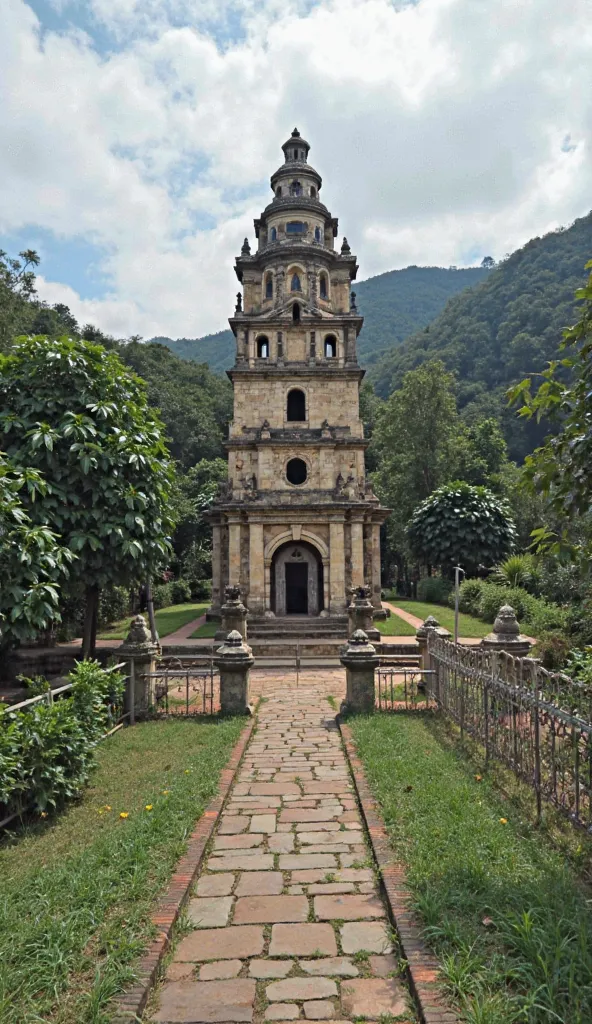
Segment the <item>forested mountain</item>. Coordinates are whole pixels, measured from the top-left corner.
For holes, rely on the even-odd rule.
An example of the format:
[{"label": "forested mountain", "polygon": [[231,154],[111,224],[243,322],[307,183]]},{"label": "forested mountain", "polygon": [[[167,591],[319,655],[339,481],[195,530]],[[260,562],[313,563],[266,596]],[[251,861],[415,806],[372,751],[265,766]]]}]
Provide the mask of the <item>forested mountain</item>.
[{"label": "forested mountain", "polygon": [[[358,352],[363,365],[372,365],[388,347],[399,343],[411,333],[425,326],[441,311],[450,296],[480,282],[490,272],[483,268],[450,269],[411,266],[405,269],[390,271],[354,285],[358,307],[366,319],[359,339]],[[215,372],[221,372],[230,367],[234,361],[235,341],[231,331],[227,330],[195,339],[184,338],[175,340],[165,337],[156,337],[151,340],[167,346],[177,355],[184,359],[205,363]]]},{"label": "forested mountain", "polygon": [[417,331],[382,357],[369,373],[379,395],[385,397],[400,386],[405,373],[430,360],[439,359],[458,377],[458,405],[469,423],[488,416],[501,417],[512,458],[520,459],[539,442],[545,430],[517,419],[506,407],[505,393],[512,383],[544,369],[546,362],[556,357],[563,328],[576,320],[574,292],[584,284],[584,265],[592,256],[592,217],[591,213],[566,229],[561,229],[531,241],[497,265],[479,285],[450,299],[441,313],[424,329]]}]

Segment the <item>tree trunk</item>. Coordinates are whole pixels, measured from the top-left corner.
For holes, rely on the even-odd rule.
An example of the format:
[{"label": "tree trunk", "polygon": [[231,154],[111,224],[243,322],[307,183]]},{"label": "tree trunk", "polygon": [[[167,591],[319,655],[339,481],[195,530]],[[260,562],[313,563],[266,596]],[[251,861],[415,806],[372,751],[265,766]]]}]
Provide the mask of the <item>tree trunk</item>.
[{"label": "tree trunk", "polygon": [[156,625],[152,592],[151,580],[148,578],[146,585],[147,608],[152,641],[156,644],[159,640]]},{"label": "tree trunk", "polygon": [[96,651],[96,642],[98,611],[99,589],[97,585],[88,585],[85,593],[86,601],[82,653],[83,659],[94,658]]}]

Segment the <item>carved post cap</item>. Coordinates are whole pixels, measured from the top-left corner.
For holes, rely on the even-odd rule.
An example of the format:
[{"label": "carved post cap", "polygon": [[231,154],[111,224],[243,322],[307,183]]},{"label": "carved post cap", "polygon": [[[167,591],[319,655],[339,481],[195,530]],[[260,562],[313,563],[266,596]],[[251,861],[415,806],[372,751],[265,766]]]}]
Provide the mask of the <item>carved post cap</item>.
[{"label": "carved post cap", "polygon": [[434,616],[430,615],[424,621],[416,631],[416,637],[419,638],[427,637],[427,633],[428,629],[435,628],[439,628],[440,625],[438,621]]},{"label": "carved post cap", "polygon": [[159,645],[152,640],[151,633],[149,628],[143,615],[137,614],[131,621],[127,636],[118,649],[118,653],[123,656],[127,655],[137,657],[145,656],[146,657],[152,657],[157,650]]},{"label": "carved post cap", "polygon": [[491,650],[505,651],[520,657],[528,654],[532,646],[530,640],[521,634],[515,611],[511,606],[506,604],[500,608],[495,620],[492,632],[482,640],[482,647]]},{"label": "carved post cap", "polygon": [[249,697],[249,678],[250,670],[255,661],[250,647],[244,643],[241,633],[236,630],[231,630],[226,637],[221,647],[216,650],[213,660],[220,673],[220,702],[222,714],[243,714],[248,711]]},{"label": "carved post cap", "polygon": [[514,609],[508,604],[502,606],[499,610],[494,623],[493,633],[505,636],[517,637],[520,633],[520,629]]},{"label": "carved post cap", "polygon": [[347,644],[344,649],[340,658],[342,665],[348,661],[355,664],[365,661],[374,660],[378,663],[378,658],[375,647],[370,642],[366,633],[361,629],[357,629],[349,639]]}]

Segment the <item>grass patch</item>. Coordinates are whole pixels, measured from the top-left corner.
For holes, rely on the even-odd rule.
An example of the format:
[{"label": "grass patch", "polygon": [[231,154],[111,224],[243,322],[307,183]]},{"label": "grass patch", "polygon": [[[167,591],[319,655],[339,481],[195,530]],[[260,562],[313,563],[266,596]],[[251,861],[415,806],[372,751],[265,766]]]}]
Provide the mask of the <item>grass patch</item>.
[{"label": "grass patch", "polygon": [[[398,599],[393,602],[402,609],[424,620],[430,615],[434,616],[443,627],[454,633],[454,610],[446,606],[416,601]],[[482,638],[492,631],[492,625],[465,613],[459,613],[459,637],[466,637]]]},{"label": "grass patch", "polygon": [[170,877],[195,822],[216,791],[219,776],[244,725],[244,718],[150,722],[120,731],[98,747],[99,766],[81,800],[53,819],[26,826],[0,844],[0,1021],[4,1024],[107,1024],[110,1018],[106,1009],[108,1001],[132,979],[134,964],[151,935],[149,915],[162,889]]},{"label": "grass patch", "polygon": [[391,615],[387,619],[381,620],[375,620],[375,625],[383,636],[415,636],[416,628],[405,621],[391,611]]},{"label": "grass patch", "polygon": [[220,627],[220,622],[211,621],[205,623],[191,634],[191,638],[214,638],[217,631]]},{"label": "grass patch", "polygon": [[522,817],[516,804],[504,799],[487,778],[477,782],[474,767],[451,743],[445,724],[431,716],[376,716],[351,719],[354,737],[371,786],[379,800],[394,849],[408,867],[408,878],[416,906],[424,920],[426,937],[438,954],[444,977],[468,1024],[552,1024],[584,1024],[592,1019],[592,919],[588,896],[575,872],[545,832]]},{"label": "grass patch", "polygon": [[[205,613],[209,606],[209,602],[204,603],[188,603],[169,606],[155,611],[156,628],[161,639],[169,635],[189,622]],[[98,639],[125,639],[129,630],[129,625],[132,617],[131,614],[111,625],[107,630],[98,634]]]}]

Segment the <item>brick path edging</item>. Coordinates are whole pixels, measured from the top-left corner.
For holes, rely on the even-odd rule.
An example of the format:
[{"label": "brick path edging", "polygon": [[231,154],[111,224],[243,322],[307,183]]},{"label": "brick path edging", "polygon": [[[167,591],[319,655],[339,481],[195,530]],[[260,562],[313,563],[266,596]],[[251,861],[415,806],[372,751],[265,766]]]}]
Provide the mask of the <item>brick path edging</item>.
[{"label": "brick path edging", "polygon": [[174,926],[188,898],[192,886],[200,869],[206,848],[216,825],[255,725],[256,720],[253,716],[242,732],[221,775],[217,795],[209,804],[200,817],[190,837],[185,854],[180,858],[166,890],[151,918],[151,923],[158,928],[158,934],[142,958],[137,973],[137,979],[133,987],[117,1000],[112,1024],[135,1024],[140,1021],[149,996],[157,978],[159,966],[170,946]]},{"label": "brick path edging", "polygon": [[422,1024],[458,1024],[460,1019],[447,1000],[442,987],[438,980],[439,968],[438,961],[422,941],[420,922],[410,909],[411,893],[407,885],[405,867],[400,863],[393,863],[389,838],[377,803],[370,790],[363,765],[357,754],[350,727],[338,717],[337,721],[344,744],[360,806],[366,825],[370,842],[379,871],[384,892],[403,955],[408,964],[408,976],[411,989],[416,1000]]}]

